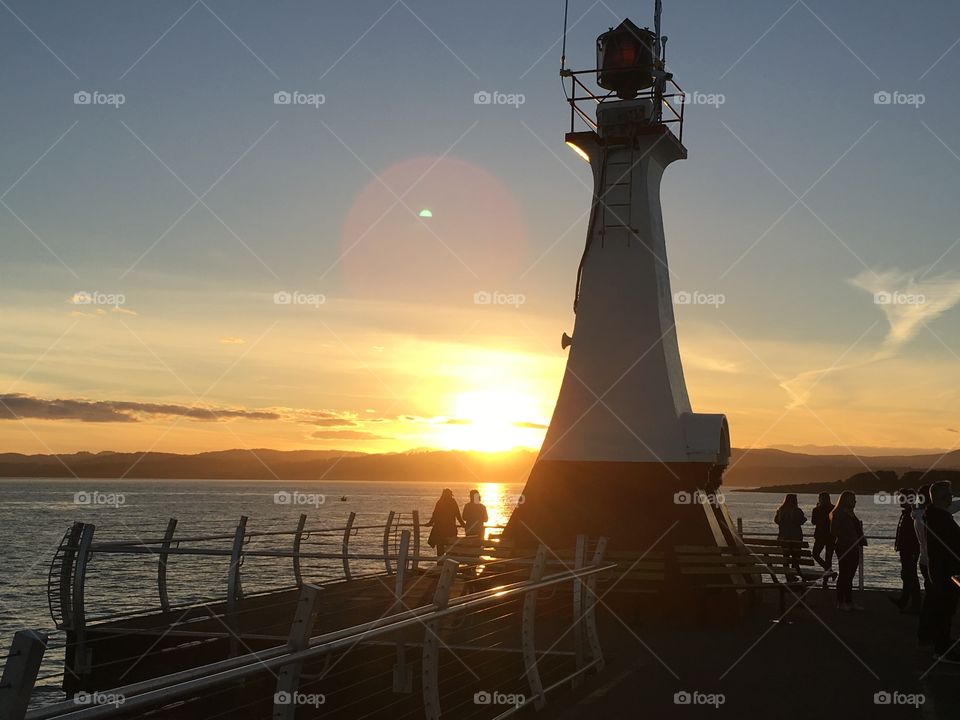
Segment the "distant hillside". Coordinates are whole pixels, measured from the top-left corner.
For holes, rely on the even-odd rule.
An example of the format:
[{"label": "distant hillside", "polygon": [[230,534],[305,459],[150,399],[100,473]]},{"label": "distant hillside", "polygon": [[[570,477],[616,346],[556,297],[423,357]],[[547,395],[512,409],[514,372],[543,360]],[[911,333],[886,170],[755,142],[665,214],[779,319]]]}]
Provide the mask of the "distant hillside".
[{"label": "distant hillside", "polygon": [[811,493],[828,492],[834,495],[847,490],[860,494],[895,493],[898,489],[905,488],[917,489],[920,485],[943,481],[951,482],[955,488],[960,488],[960,470],[931,470],[926,472],[910,471],[900,474],[894,471],[863,472],[855,474],[839,482],[825,482],[768,486],[761,489],[767,492],[800,493]]},{"label": "distant hillside", "polygon": [[532,451],[517,451],[502,453],[485,453],[426,451],[385,454],[368,454],[345,451],[284,451],[257,449],[253,450],[233,450],[186,455],[167,453],[80,453],[59,456],[45,455],[0,454],[0,477],[105,478],[194,479],[329,480],[470,482],[479,479],[492,482],[524,482],[536,456]]},{"label": "distant hillside", "polygon": [[[108,478],[195,479],[330,480],[471,482],[479,479],[490,482],[524,482],[537,453],[524,450],[496,453],[420,450],[403,453],[373,454],[333,450],[308,450],[286,451],[256,449],[209,452],[190,455],[150,452],[145,453],[85,452],[61,456],[47,455],[0,454],[0,477]],[[838,483],[858,473],[892,471],[898,474],[929,469],[960,470],[960,450],[942,457],[934,454],[898,456],[858,457],[852,455],[810,455],[773,449],[735,450],[724,483],[727,487],[775,487]]]},{"label": "distant hillside", "polygon": [[908,471],[924,471],[932,467],[944,470],[960,470],[960,450],[945,454],[900,455],[867,457],[850,454],[812,455],[773,449],[757,449],[747,450],[735,449],[732,454],[731,465],[723,479],[726,486],[759,487],[794,485],[805,485],[811,483],[838,483],[859,472],[896,471],[900,473]]}]

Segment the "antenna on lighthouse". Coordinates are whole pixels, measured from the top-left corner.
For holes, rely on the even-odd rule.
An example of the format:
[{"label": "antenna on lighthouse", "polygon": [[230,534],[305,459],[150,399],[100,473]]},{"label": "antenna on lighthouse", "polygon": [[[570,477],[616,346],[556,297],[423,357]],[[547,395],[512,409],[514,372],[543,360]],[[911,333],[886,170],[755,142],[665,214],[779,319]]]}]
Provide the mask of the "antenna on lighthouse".
[{"label": "antenna on lighthouse", "polygon": [[655,5],[655,51],[657,60],[662,60],[661,53],[661,26],[662,4],[662,0],[656,0]]}]

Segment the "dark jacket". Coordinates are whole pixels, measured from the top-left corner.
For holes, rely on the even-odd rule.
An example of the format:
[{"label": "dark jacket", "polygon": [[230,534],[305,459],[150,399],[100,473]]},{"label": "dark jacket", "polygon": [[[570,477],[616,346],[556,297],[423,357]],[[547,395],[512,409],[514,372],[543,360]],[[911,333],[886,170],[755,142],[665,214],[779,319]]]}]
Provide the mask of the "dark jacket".
[{"label": "dark jacket", "polygon": [[908,506],[903,510],[897,526],[895,545],[895,550],[904,555],[913,556],[919,556],[920,552],[920,544],[916,532],[912,515],[912,508]]},{"label": "dark jacket", "polygon": [[466,535],[478,535],[482,534],[484,524],[488,521],[488,515],[486,507],[481,503],[468,502],[463,509],[462,516],[466,529]]},{"label": "dark jacket", "polygon": [[455,538],[457,534],[457,526],[464,524],[456,501],[453,497],[443,496],[436,503],[430,522],[432,527],[427,543],[432,547],[445,542],[449,538]]},{"label": "dark jacket", "polygon": [[853,512],[838,510],[833,513],[830,526],[831,534],[835,540],[837,554],[842,556],[849,548],[867,544],[863,534],[863,525]]},{"label": "dark jacket", "polygon": [[951,585],[951,575],[960,574],[960,528],[949,511],[934,507],[929,507],[926,511],[925,518],[927,551],[929,560],[929,570],[934,585]]},{"label": "dark jacket", "polygon": [[814,527],[814,538],[820,540],[826,541],[831,538],[830,529],[830,514],[832,507],[828,505],[818,505],[813,508],[811,516]]},{"label": "dark jacket", "polygon": [[800,541],[804,538],[801,526],[806,522],[806,517],[802,510],[798,508],[787,507],[778,509],[775,516],[775,522],[778,526],[778,539],[787,540]]}]

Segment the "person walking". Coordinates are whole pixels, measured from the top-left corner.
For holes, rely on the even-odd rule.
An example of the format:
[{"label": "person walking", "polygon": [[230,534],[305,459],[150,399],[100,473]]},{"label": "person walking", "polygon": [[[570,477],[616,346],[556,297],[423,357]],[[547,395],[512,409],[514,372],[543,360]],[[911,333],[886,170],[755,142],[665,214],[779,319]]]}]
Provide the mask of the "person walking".
[{"label": "person walking", "polygon": [[901,515],[897,527],[894,548],[899,555],[901,566],[902,591],[899,598],[889,597],[902,613],[920,615],[922,601],[918,570],[918,563],[920,555],[920,546],[913,519],[913,510],[918,496],[915,490],[908,488],[898,490],[897,495],[901,508]]},{"label": "person walking", "polygon": [[[829,493],[821,492],[818,496],[818,502],[811,512],[811,517],[814,528],[814,544],[812,550],[812,554],[816,562],[826,571],[832,570],[832,566],[834,551],[834,542],[830,530],[830,514],[833,508]],[[827,586],[828,579],[825,575],[823,579],[823,587]]]}]

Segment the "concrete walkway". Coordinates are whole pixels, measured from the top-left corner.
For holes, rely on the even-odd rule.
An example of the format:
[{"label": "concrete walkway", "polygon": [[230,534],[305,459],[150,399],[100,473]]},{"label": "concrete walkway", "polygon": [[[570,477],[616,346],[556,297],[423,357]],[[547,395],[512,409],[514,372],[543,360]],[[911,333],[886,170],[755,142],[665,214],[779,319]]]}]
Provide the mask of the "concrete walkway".
[{"label": "concrete walkway", "polygon": [[780,614],[773,594],[738,623],[721,627],[654,619],[634,623],[621,622],[609,612],[603,612],[602,629],[607,668],[568,696],[557,695],[547,700],[551,717],[560,720],[597,720],[601,718],[773,718],[785,720],[825,717],[848,720],[864,718],[960,718],[960,666],[936,664],[930,650],[918,648],[915,638],[916,617],[899,614],[880,591],[855,592],[855,600],[867,609],[854,614],[837,611],[833,589],[810,591],[799,605],[788,614],[789,622],[773,622]]}]

